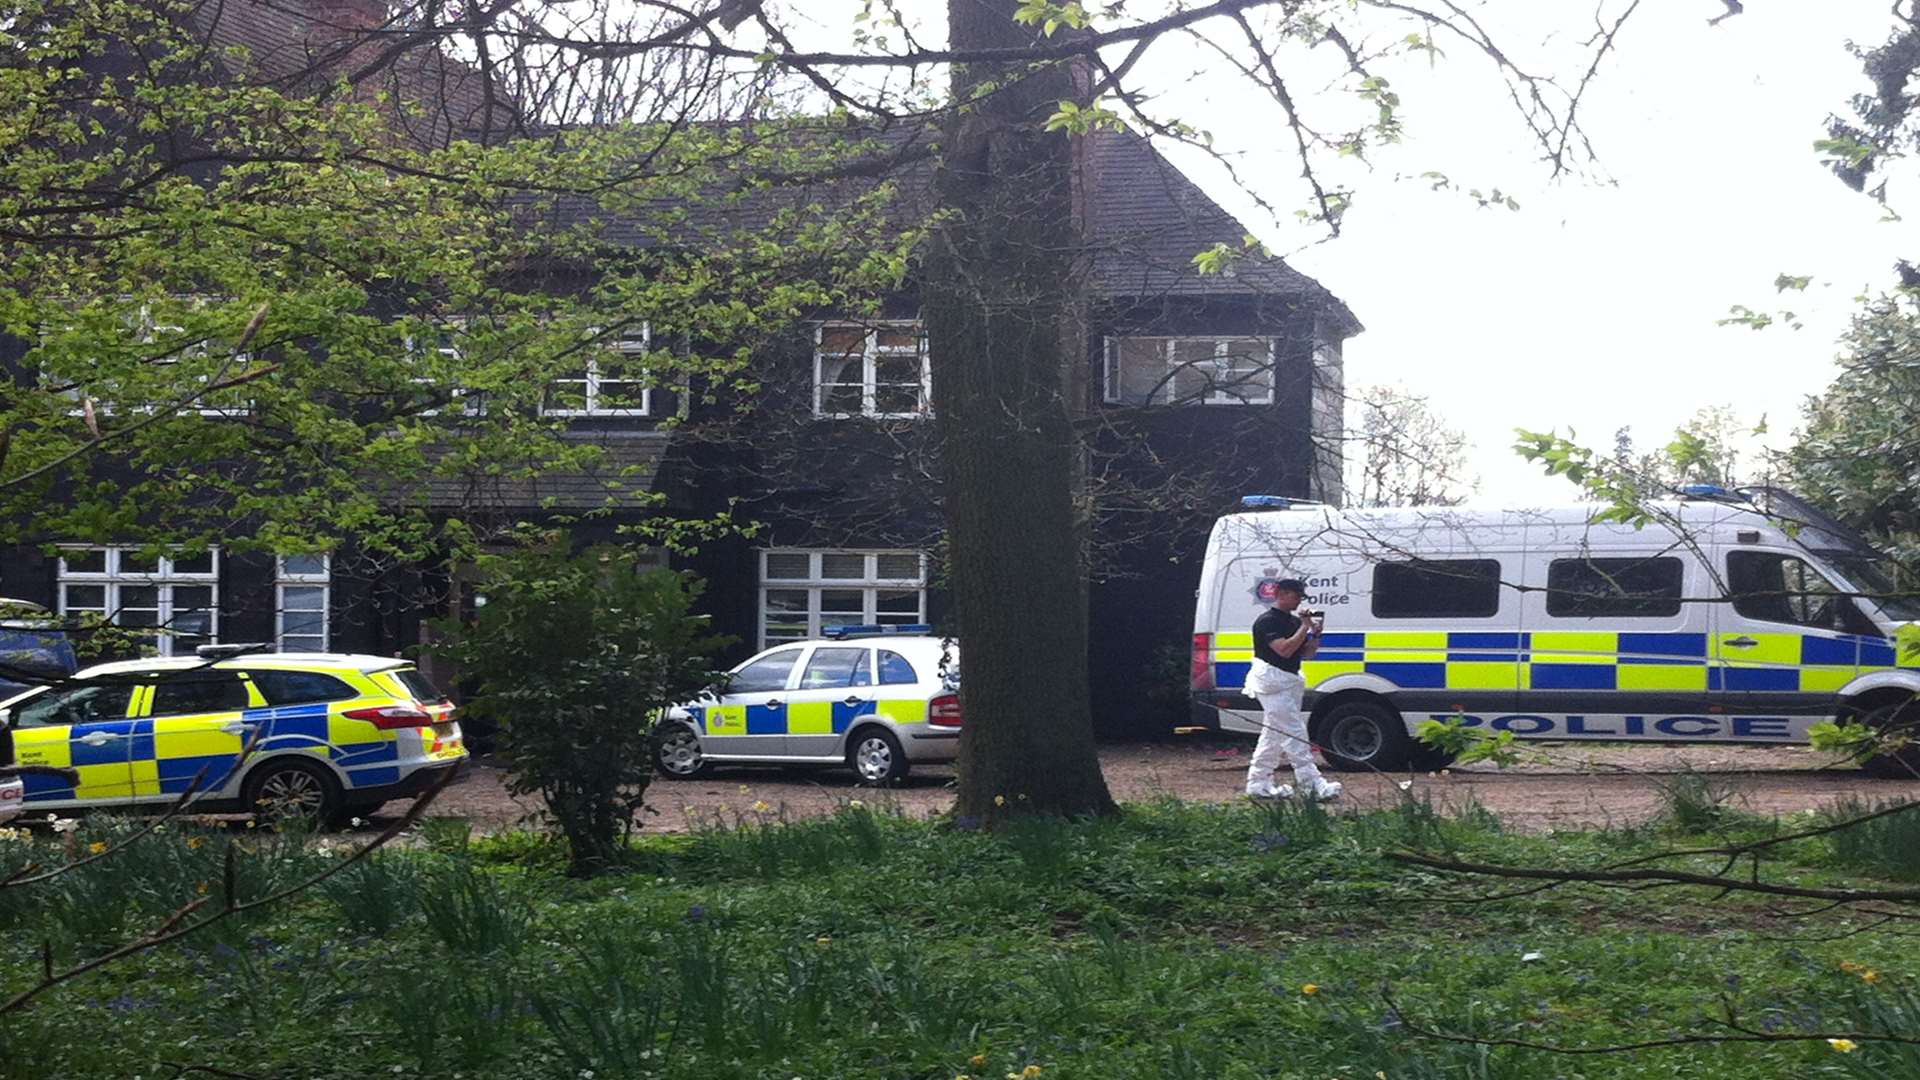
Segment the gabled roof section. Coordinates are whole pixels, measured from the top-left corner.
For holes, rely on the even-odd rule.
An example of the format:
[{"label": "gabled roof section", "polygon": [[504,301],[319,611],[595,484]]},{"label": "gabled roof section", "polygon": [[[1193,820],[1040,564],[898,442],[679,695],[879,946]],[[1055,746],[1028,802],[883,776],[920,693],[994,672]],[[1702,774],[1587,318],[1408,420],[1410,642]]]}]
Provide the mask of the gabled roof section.
[{"label": "gabled roof section", "polygon": [[1177,297],[1303,297],[1339,325],[1342,337],[1361,331],[1361,325],[1344,303],[1313,279],[1274,256],[1250,255],[1235,262],[1229,274],[1200,274],[1192,257],[1221,243],[1239,252],[1250,231],[1212,199],[1141,136],[1130,131],[1102,131],[1090,137],[1087,148],[1089,234],[1094,248],[1091,286],[1096,296],[1105,299]]},{"label": "gabled roof section", "polygon": [[358,99],[371,101],[376,93],[386,92],[397,106],[389,111],[395,132],[421,147],[437,147],[487,129],[503,137],[513,121],[511,102],[498,93],[490,103],[482,73],[441,51],[439,33],[412,39],[409,26],[387,16],[385,4],[370,0],[200,0],[188,17],[194,35],[215,50],[244,49],[245,60],[231,65],[240,79],[290,92],[313,92],[340,78],[365,74],[355,90]]}]

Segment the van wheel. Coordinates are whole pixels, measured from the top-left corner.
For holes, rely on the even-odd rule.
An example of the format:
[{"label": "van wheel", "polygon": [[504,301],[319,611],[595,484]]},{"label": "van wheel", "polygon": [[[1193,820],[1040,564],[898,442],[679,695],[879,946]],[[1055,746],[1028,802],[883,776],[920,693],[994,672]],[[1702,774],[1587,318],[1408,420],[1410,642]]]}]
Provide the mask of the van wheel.
[{"label": "van wheel", "polygon": [[1408,767],[1416,747],[1397,711],[1382,702],[1371,700],[1350,700],[1331,706],[1315,726],[1314,742],[1321,750],[1330,768],[1341,771],[1398,771]]},{"label": "van wheel", "polygon": [[704,775],[711,770],[711,763],[704,758],[697,734],[685,725],[676,724],[654,738],[654,761],[658,775],[667,780],[691,780]]},{"label": "van wheel", "polygon": [[883,728],[870,726],[856,732],[849,746],[848,763],[856,772],[863,783],[872,786],[885,786],[894,784],[906,778],[910,767],[900,743],[892,733]]},{"label": "van wheel", "polygon": [[1860,714],[1858,720],[1884,738],[1898,744],[1887,753],[1871,755],[1860,764],[1863,771],[1878,778],[1911,780],[1920,779],[1920,703],[1907,701],[1883,705]]}]

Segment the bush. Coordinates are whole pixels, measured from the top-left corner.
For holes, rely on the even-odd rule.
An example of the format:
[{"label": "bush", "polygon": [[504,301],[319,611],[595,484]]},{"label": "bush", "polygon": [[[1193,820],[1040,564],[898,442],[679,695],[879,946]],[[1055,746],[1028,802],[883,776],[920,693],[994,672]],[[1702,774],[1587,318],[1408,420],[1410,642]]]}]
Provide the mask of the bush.
[{"label": "bush", "polygon": [[651,732],[663,709],[693,697],[718,678],[706,657],[727,642],[706,632],[706,621],[690,612],[699,584],[667,570],[639,570],[616,548],[597,548],[572,556],[547,548],[530,548],[486,559],[481,567],[487,601],[470,626],[447,625],[443,651],[480,681],[466,711],[478,720],[497,724],[513,794],[539,793],[568,844],[571,873],[583,877],[611,865],[632,829],[651,774]]}]

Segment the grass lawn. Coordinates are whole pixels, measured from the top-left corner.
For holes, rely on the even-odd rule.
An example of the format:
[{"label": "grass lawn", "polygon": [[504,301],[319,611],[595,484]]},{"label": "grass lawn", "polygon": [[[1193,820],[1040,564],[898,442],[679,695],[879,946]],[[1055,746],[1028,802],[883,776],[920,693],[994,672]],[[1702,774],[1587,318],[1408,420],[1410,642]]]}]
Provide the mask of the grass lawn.
[{"label": "grass lawn", "polygon": [[[1844,1053],[1821,1041],[1695,1046],[1590,1056],[1455,1044],[1416,1035],[1410,1026],[1573,1047],[1717,1032],[1728,1008],[1753,1032],[1871,1029],[1920,1036],[1919,964],[1903,936],[1857,916],[1785,917],[1773,902],[1690,889],[1565,888],[1499,901],[1463,902],[1477,893],[1517,887],[1460,882],[1383,860],[1381,851],[1413,846],[1489,861],[1591,866],[1677,845],[1763,836],[1783,826],[1750,818],[1707,822],[1713,834],[1652,829],[1509,837],[1483,812],[1439,819],[1417,804],[1362,816],[1163,802],[1099,823],[1039,822],[996,836],[908,821],[873,806],[850,805],[831,818],[786,825],[772,813],[686,835],[639,840],[630,871],[583,882],[561,877],[551,843],[526,833],[471,840],[458,826],[432,823],[419,846],[381,852],[292,901],[77,979],[0,1020],[0,1072],[20,1077],[171,1077],[188,1064],[272,1077],[837,1078],[1422,1078],[1920,1076],[1914,1048],[1864,1042]],[[340,858],[314,842],[170,823],[145,841],[44,883],[0,890],[7,990],[35,981],[45,940],[63,968],[154,926],[193,896],[220,896],[229,848],[237,895],[260,895]],[[1869,844],[1800,840],[1770,848],[1772,877],[1825,884],[1910,873],[1917,844],[1890,826]],[[91,818],[76,833],[0,843],[0,868],[58,863],[133,826]]]}]

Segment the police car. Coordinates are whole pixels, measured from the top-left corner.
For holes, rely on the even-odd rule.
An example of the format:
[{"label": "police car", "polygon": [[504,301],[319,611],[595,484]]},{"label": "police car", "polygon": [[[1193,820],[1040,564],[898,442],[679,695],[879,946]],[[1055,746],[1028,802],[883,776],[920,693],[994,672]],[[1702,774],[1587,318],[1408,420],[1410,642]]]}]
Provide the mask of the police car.
[{"label": "police car", "polygon": [[26,809],[67,810],[171,805],[193,786],[195,810],[259,812],[274,817],[299,816],[321,821],[370,812],[387,800],[415,795],[463,764],[467,754],[451,703],[408,661],[367,655],[269,652],[262,646],[202,646],[197,658],[146,659],[97,665],[0,703],[0,737],[7,763],[71,769],[78,782],[54,774],[25,777]]},{"label": "police car", "polygon": [[[1789,492],[1765,486],[1732,490],[1697,484],[1654,506],[1645,527],[1596,519],[1597,506],[1514,508],[1439,507],[1344,509],[1268,496],[1248,497],[1245,511],[1217,521],[1202,566],[1193,638],[1192,683],[1195,722],[1232,731],[1258,731],[1260,707],[1240,694],[1252,657],[1251,624],[1273,601],[1276,581],[1294,577],[1307,585],[1303,607],[1326,614],[1318,652],[1301,666],[1312,739],[1335,769],[1434,769],[1446,759],[1414,738],[1420,724],[1433,719],[1525,738],[1767,744],[1805,743],[1810,725],[1833,718],[1909,730],[1920,724],[1920,653],[1899,646],[1920,627],[1920,600],[1899,587],[1890,562],[1859,535]],[[1920,767],[1920,743],[1864,763],[1870,773],[1911,778]]]},{"label": "police car", "polygon": [[721,691],[667,711],[655,736],[655,759],[659,776],[680,781],[700,776],[717,763],[848,765],[868,784],[889,784],[903,779],[914,764],[951,762],[957,755],[962,719],[958,694],[959,652],[953,641],[932,636],[930,625],[866,626],[829,627],[822,639],[785,643],[765,650],[733,669]]}]

